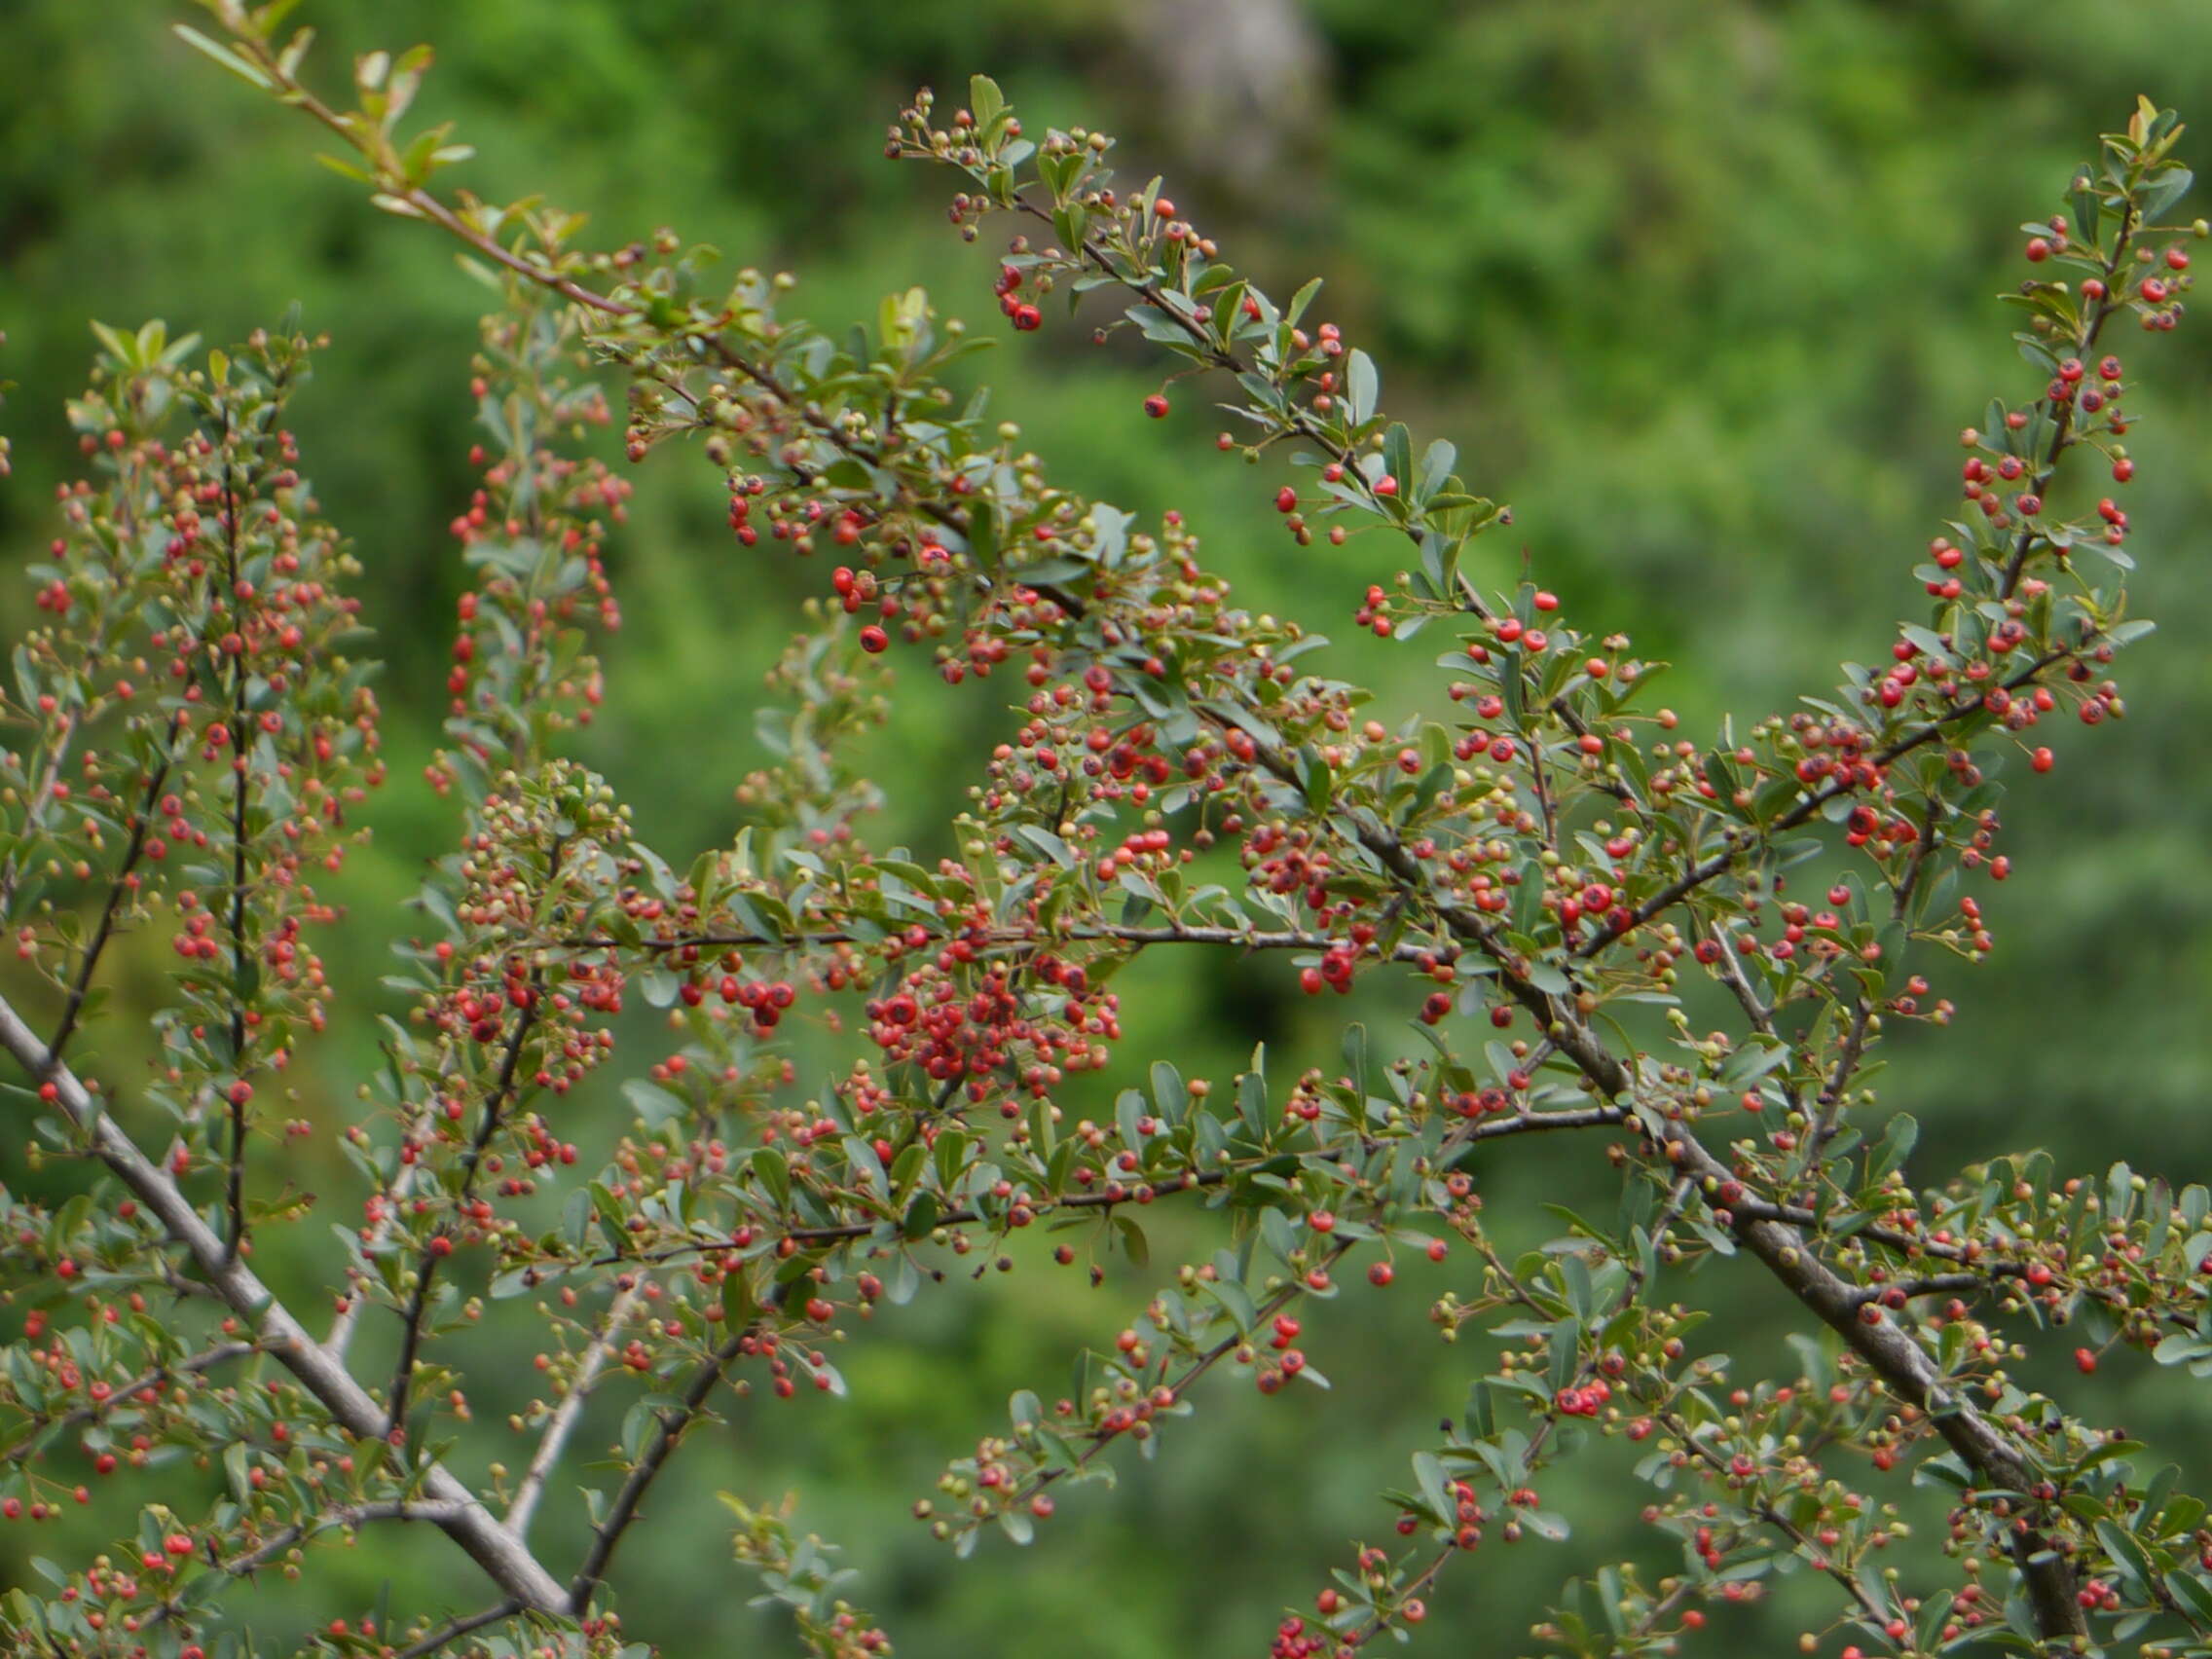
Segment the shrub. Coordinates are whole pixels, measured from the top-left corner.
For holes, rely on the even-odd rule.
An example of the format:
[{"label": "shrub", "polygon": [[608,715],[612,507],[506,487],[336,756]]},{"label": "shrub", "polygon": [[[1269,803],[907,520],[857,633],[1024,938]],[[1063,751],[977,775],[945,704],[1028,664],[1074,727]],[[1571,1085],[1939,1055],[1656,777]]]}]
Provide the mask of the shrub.
[{"label": "shrub", "polygon": [[[947,120],[924,92],[889,130],[886,155],[952,170],[959,234],[1008,233],[994,291],[1017,336],[1091,296],[1174,362],[1145,416],[1213,384],[1234,400],[1219,448],[1261,465],[1284,535],[1404,560],[1347,609],[1378,637],[1431,635],[1448,710],[1377,714],[1300,622],[1241,609],[1175,511],[1156,523],[1070,493],[947,373],[981,343],[910,290],[848,340],[782,314],[786,284],[675,237],[594,251],[560,209],[444,189],[465,147],[406,122],[430,54],[361,58],[348,108],[311,91],[286,5],[215,0],[198,50],[335,132],[376,205],[456,239],[498,299],[473,368],[483,486],[453,527],[474,579],[456,615],[448,747],[426,762],[460,825],[400,950],[409,1004],[354,1111],[299,1098],[286,1072],[336,1015],[314,942],[384,764],[345,539],[320,518],[284,424],[313,348],[291,324],[227,352],[112,328],[75,421],[90,463],[37,581],[45,620],[15,652],[0,902],[18,947],[0,1031],[36,1102],[35,1190],[6,1195],[5,1298],[22,1318],[0,1381],[0,1515],[46,1522],[133,1468],[192,1463],[207,1480],[119,1481],[135,1531],[0,1602],[0,1627],[26,1655],[240,1651],[226,1599],[260,1567],[312,1570],[319,1537],[412,1521],[445,1533],[485,1580],[480,1610],[334,1616],[310,1647],[340,1653],[624,1653],[615,1554],[686,1436],[734,1398],[841,1392],[836,1342],[967,1260],[980,1278],[1042,1228],[1061,1270],[1148,1257],[1145,1212],[1163,1203],[1224,1212],[1226,1247],[1176,1269],[1058,1402],[1026,1392],[916,1513],[961,1554],[993,1530],[1027,1543],[1069,1488],[1186,1433],[1199,1378],[1226,1365],[1266,1393],[1323,1381],[1301,1347],[1301,1306],[1415,1254],[1459,1267],[1426,1323],[1491,1343],[1466,1405],[1387,1499],[1395,1527],[1272,1633],[1276,1655],[1341,1654],[1422,1625],[1431,1580],[1568,1526],[1538,1494],[1546,1468],[1598,1439],[1631,1443],[1679,1570],[1596,1566],[1539,1635],[1565,1653],[1655,1654],[1786,1571],[1825,1576],[1844,1651],[2212,1649],[2212,1539],[2201,1501],[2017,1369],[2046,1348],[2212,1368],[2212,1195],[2127,1171],[2076,1179],[2026,1154],[1914,1184],[1914,1126],[1871,1088],[1885,1029],[1949,1015],[1936,977],[1993,948],[1974,886],[2004,878],[1996,774],[2053,770],[2042,724],[2123,716],[2110,662],[2150,625],[2127,614],[2127,515],[2085,470],[2129,483],[2127,379],[2107,325],[2172,328],[2191,283],[2175,118],[2144,104],[2025,240],[2019,345],[2041,386],[1963,434],[1965,504],[1912,573],[1918,618],[1838,688],[1702,746],[1683,737],[1625,633],[1581,629],[1536,585],[1486,590],[1469,552],[1510,514],[1380,410],[1376,365],[1298,294],[1263,294],[1153,185],[1114,185],[1103,133],[1025,130],[986,78]],[[622,389],[625,454],[690,444],[726,479],[730,535],[745,556],[817,558],[826,589],[770,679],[773,767],[743,780],[741,833],[678,865],[642,842],[612,790],[562,751],[604,695],[589,637],[619,622],[604,558],[629,489],[591,450],[614,409],[594,373]],[[1142,951],[1235,952],[1324,998],[1382,981],[1417,1040],[1396,1053],[1352,1025],[1340,1071],[1209,1080],[1125,1058],[1114,975]],[[884,707],[892,662],[1018,684],[1015,718],[935,860],[867,840],[876,794],[851,751]],[[1620,1206],[1509,1261],[1474,1185],[1529,1134],[1579,1135],[1619,1170]],[[821,1655],[889,1652],[819,1541],[735,1497],[736,1550]],[[158,926],[173,947],[152,1075],[129,1089],[81,1063],[117,937]],[[1742,1382],[1694,1339],[1706,1306],[1757,1272],[1802,1309],[1797,1374]],[[595,1396],[632,1398],[580,1560],[549,1563],[530,1539]],[[348,1257],[319,1298],[279,1292],[255,1258],[317,1209],[341,1219]],[[547,1396],[501,1433],[470,1420],[468,1369],[534,1346]],[[276,1150],[333,1124],[358,1178],[357,1214],[295,1193]],[[1941,1548],[1914,1548],[1880,1485],[1899,1466],[1951,1494]],[[842,1070],[809,1089],[780,1040],[801,1018],[836,1042]],[[576,1126],[619,1062],[625,1128],[604,1149]]]}]

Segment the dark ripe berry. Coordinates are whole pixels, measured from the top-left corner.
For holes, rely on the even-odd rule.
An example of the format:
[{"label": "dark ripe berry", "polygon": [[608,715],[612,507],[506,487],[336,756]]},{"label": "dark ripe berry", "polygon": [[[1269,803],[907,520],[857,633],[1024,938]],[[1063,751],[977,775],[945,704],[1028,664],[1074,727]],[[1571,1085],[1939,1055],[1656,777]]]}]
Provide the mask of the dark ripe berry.
[{"label": "dark ripe berry", "polygon": [[1143,407],[1145,412],[1149,417],[1156,419],[1164,418],[1169,410],[1169,401],[1163,394],[1156,393],[1145,398]]},{"label": "dark ripe berry", "polygon": [[880,653],[887,649],[889,643],[888,633],[880,626],[871,624],[862,628],[860,632],[860,642],[864,649],[871,654]]}]

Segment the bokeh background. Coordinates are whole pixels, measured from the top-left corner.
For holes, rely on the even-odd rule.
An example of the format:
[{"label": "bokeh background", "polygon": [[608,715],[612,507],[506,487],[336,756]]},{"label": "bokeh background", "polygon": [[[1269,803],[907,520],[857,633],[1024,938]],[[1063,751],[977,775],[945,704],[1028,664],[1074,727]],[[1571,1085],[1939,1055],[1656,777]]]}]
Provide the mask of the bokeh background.
[{"label": "bokeh background", "polygon": [[[1382,364],[1385,399],[1421,432],[1455,437],[1475,486],[1515,503],[1477,566],[1508,583],[1525,556],[1585,627],[1622,627],[1677,669],[1668,695],[1697,733],[1831,685],[1838,656],[1873,657],[1917,595],[1907,571],[1955,498],[1958,432],[1995,393],[2034,395],[1994,293],[2019,278],[2019,233],[2142,92],[2212,124],[2212,9],[2191,0],[2058,8],[2033,0],[313,0],[326,75],[368,47],[434,42],[440,62],[419,106],[481,151],[459,178],[490,197],[537,192],[588,211],[610,244],[667,223],[743,262],[794,271],[801,309],[835,325],[911,282],[994,330],[989,250],[962,248],[940,211],[949,180],[881,161],[881,128],[914,87],[993,72],[1032,124],[1100,126],[1272,289],[1325,276],[1321,307]],[[354,1017],[311,1072],[327,1126],[372,1059],[383,948],[454,819],[418,782],[442,711],[441,657],[461,571],[444,527],[469,492],[466,367],[480,293],[428,231],[384,218],[311,159],[317,135],[169,39],[166,0],[6,0],[0,7],[0,322],[18,475],[0,494],[0,546],[18,564],[39,558],[73,453],[59,411],[91,356],[90,317],[234,337],[297,303],[334,341],[297,416],[308,471],[365,559],[394,772],[344,894],[358,924],[325,947]],[[1309,1346],[1337,1385],[1267,1401],[1224,1377],[1163,1457],[1074,1493],[1031,1551],[993,1541],[958,1567],[904,1513],[944,1461],[1002,1424],[1009,1388],[1060,1392],[1074,1347],[1106,1340],[1144,1302],[1146,1277],[1122,1265],[1096,1293],[1047,1268],[931,1291],[852,1345],[849,1401],[738,1408],[681,1460],[617,1567],[632,1629],[677,1655],[780,1650],[771,1613],[745,1611],[716,1489],[768,1500],[796,1488],[800,1522],[847,1547],[863,1599],[914,1659],[1051,1651],[1078,1659],[1263,1650],[1274,1618],[1390,1520],[1376,1494],[1461,1400],[1481,1354],[1437,1344],[1421,1312],[1447,1279],[1413,1274],[1316,1311]],[[1957,1025],[1898,1040],[1885,1100],[1921,1118],[1920,1177],[2035,1144],[2086,1171],[2121,1156],[2179,1182],[2212,1176],[2212,800],[2208,800],[2212,344],[2194,318],[2145,355],[2133,513],[2141,608],[2164,629],[2124,662],[2125,721],[2060,737],[2055,787],[2022,789],[2006,810],[2016,877],[1985,898],[2002,949],[1984,971],[1947,976]],[[820,573],[737,555],[711,467],[676,454],[652,459],[611,563],[625,608],[603,722],[579,744],[672,860],[731,833],[762,670]],[[984,362],[1000,400],[1068,481],[1145,513],[1179,505],[1248,598],[1349,637],[1359,594],[1399,558],[1378,541],[1298,552],[1267,507],[1278,477],[1218,459],[1196,387],[1163,430],[1137,411],[1161,366],[1059,320]],[[1125,975],[1130,1069],[1156,1053],[1223,1079],[1264,1039],[1281,1066],[1331,1058],[1344,1011],[1305,1004],[1284,966],[1177,960]],[[1518,1652],[1560,1582],[1608,1557],[1665,1563],[1634,1523],[1642,1491],[1603,1455],[1546,1486],[1576,1533],[1460,1563],[1438,1594],[1431,1651]],[[974,756],[1005,727],[1001,692],[909,673],[871,764],[894,804],[882,837],[935,852]],[[441,1542],[387,1530],[239,1599],[270,1638],[361,1606],[395,1577],[394,1611],[479,1601]],[[2160,1435],[2194,1477],[2212,1473],[2202,1388],[2120,1355],[2098,1378],[2104,1419]],[[1590,1152],[1514,1149],[1487,1180],[1505,1235],[1532,1238],[1543,1201],[1605,1201]],[[1727,1305],[1716,1338],[1747,1377],[1784,1359],[1758,1285],[1725,1265],[1676,1292]],[[1439,696],[1432,650],[1361,642],[1338,658],[1401,710]],[[1765,1650],[1827,1609],[1808,1585],[1722,1624],[1720,1650]],[[486,1425],[532,1394],[526,1346],[488,1350],[471,1385]],[[346,1191],[325,1133],[286,1157],[300,1187]],[[313,1225],[272,1275],[304,1287],[330,1266]],[[159,993],[147,952],[118,962],[128,1009]],[[177,1464],[126,1495],[187,1494],[201,1476]],[[1186,1224],[1155,1244],[1161,1263],[1211,1245]],[[102,1039],[121,1084],[138,1050],[128,1026]],[[32,1544],[0,1533],[0,1579],[21,1573]],[[76,1560],[89,1538],[50,1529],[35,1552]],[[547,1553],[564,1560],[580,1523],[548,1513]],[[20,1136],[0,1131],[0,1177],[21,1179]],[[23,581],[0,590],[0,621],[31,614]]]}]

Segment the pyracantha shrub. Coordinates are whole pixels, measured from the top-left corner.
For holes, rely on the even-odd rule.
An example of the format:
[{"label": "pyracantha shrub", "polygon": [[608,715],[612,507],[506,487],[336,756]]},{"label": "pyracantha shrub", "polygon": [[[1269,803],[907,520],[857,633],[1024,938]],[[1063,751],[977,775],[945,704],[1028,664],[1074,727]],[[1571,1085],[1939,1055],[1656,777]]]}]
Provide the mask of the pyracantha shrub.
[{"label": "pyracantha shrub", "polygon": [[[885,155],[953,175],[952,223],[1000,249],[986,276],[1014,335],[1086,313],[1158,346],[1179,399],[1225,394],[1262,515],[1312,557],[1311,585],[1372,633],[1436,653],[1433,702],[1392,713],[1328,673],[1317,634],[1243,608],[1201,562],[1198,526],[1081,498],[944,375],[980,343],[910,291],[849,335],[784,314],[785,278],[721,269],[673,234],[599,251],[561,210],[443,188],[465,147],[407,121],[430,54],[360,58],[346,104],[313,91],[286,5],[213,0],[203,54],[329,130],[377,206],[455,240],[498,299],[472,367],[482,484],[452,525],[471,580],[454,619],[447,748],[421,758],[457,827],[400,948],[408,1003],[353,1113],[305,1112],[287,1072],[337,1014],[315,943],[339,920],[322,891],[367,822],[386,764],[347,542],[321,519],[285,423],[313,347],[290,326],[230,351],[104,328],[92,390],[70,409],[88,462],[33,577],[43,619],[14,651],[0,775],[0,906],[15,943],[0,1038],[24,1076],[35,1181],[1,1198],[0,1517],[29,1528],[84,1503],[118,1511],[118,1542],[0,1598],[12,1651],[46,1656],[242,1654],[256,1568],[313,1573],[324,1541],[402,1521],[441,1531],[483,1578],[475,1607],[329,1607],[317,1653],[634,1654],[614,1601],[621,1546],[656,1479],[701,1422],[842,1391],[832,1351],[868,1317],[1043,1228],[1062,1268],[1146,1254],[1146,1212],[1169,1204],[1218,1211],[1224,1247],[1162,1272],[1144,1318],[1102,1339],[1066,1398],[1026,1393],[914,1509],[958,1553],[992,1531],[1029,1542],[1075,1485],[1184,1435],[1216,1369],[1270,1393],[1320,1380],[1300,1345],[1307,1301],[1389,1282],[1407,1254],[1453,1264],[1458,1287],[1411,1321],[1479,1352],[1466,1404],[1378,1510],[1377,1536],[1251,1650],[1340,1657],[1422,1625],[1433,1580],[1569,1527],[1540,1496],[1550,1467],[1600,1438],[1637,1447],[1644,1516],[1679,1556],[1664,1577],[1592,1562],[1538,1638],[1568,1654],[1672,1653],[1722,1604],[1788,1572],[1833,1581],[1809,1648],[2212,1653],[2212,1529],[2146,1451],[2015,1374],[2035,1350],[2212,1369],[2212,1195],[2152,1177],[2069,1175],[2039,1154],[1929,1173],[1869,1084],[1887,1031],[1948,1016],[1939,979],[1993,948],[1976,890],[2003,878],[1997,773],[2036,778],[2124,709],[2111,664],[2150,627],[2126,607],[2131,360],[2180,320],[2192,282],[2174,117],[2145,104],[2022,237],[2019,344],[2032,377],[1961,437],[1963,502],[1911,572],[1913,616],[1831,689],[1711,743],[1683,735],[1628,637],[1531,584],[1486,590],[1466,555],[1508,513],[1380,409],[1377,366],[1300,292],[1262,293],[1161,190],[1112,178],[1104,133],[1026,129],[984,78],[951,113],[921,92],[888,131]],[[591,639],[619,622],[606,563],[629,487],[592,452],[618,419],[627,457],[685,445],[720,474],[739,558],[810,561],[821,589],[770,681],[773,764],[738,784],[742,832],[672,863],[566,747],[605,693]],[[1190,1078],[1124,1029],[1113,976],[1142,951],[1233,952],[1324,999],[1375,979],[1404,1011],[1402,1046],[1347,1031],[1341,1070]],[[899,673],[933,673],[1015,710],[936,861],[869,841],[876,791],[850,758]],[[1620,1206],[1509,1261],[1474,1187],[1533,1134],[1579,1137],[1618,1172]],[[820,1655],[889,1652],[823,1545],[753,1496],[732,1499],[736,1550]],[[105,1076],[92,1051],[112,941],[135,928],[172,947],[150,1076]],[[1802,1309],[1797,1373],[1744,1381],[1699,1345],[1700,1304],[1769,1279]],[[466,1364],[487,1331],[537,1359],[545,1396],[507,1424],[472,1422]],[[282,1299],[253,1265],[274,1233],[334,1222],[346,1248],[320,1300]],[[312,1203],[282,1177],[283,1143],[336,1118],[356,1185]],[[1907,1550],[1882,1480],[1900,1469],[1947,1491],[1949,1531]],[[626,1397],[617,1464],[569,1473],[586,1402]],[[590,1543],[573,1561],[541,1555],[531,1523],[584,1481]],[[837,1040],[842,1069],[810,1088],[779,1040],[798,1020]],[[627,1118],[618,1142],[579,1157],[577,1095]],[[656,1010],[665,1048],[632,1057],[614,1020]]]}]

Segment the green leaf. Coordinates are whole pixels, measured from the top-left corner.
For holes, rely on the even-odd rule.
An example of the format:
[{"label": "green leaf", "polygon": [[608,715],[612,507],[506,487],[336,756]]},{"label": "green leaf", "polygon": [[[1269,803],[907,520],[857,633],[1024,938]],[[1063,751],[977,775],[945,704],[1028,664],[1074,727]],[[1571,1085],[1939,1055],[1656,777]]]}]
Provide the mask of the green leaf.
[{"label": "green leaf", "polygon": [[621,1086],[623,1094],[647,1129],[655,1129],[684,1115],[689,1109],[686,1102],[664,1088],[644,1079],[630,1079]]},{"label": "green leaf", "polygon": [[1342,1052],[1347,1075],[1355,1088],[1365,1089],[1368,1065],[1368,1047],[1367,1032],[1363,1022],[1354,1022],[1346,1028],[1342,1042]]},{"label": "green leaf", "polygon": [[792,1189],[789,1163],[783,1153],[772,1147],[762,1147],[756,1152],[752,1160],[752,1167],[771,1199],[779,1209],[789,1204]]},{"label": "green leaf", "polygon": [[274,85],[263,71],[226,47],[184,24],[173,24],[173,32],[186,43],[258,90],[271,91]]},{"label": "green leaf", "polygon": [[971,77],[970,99],[969,107],[979,130],[987,132],[993,122],[1006,110],[1006,100],[998,85],[988,76],[978,74]]},{"label": "green leaf", "polygon": [[1385,435],[1382,457],[1385,472],[1398,480],[1401,494],[1393,499],[1400,502],[1405,501],[1405,493],[1413,487],[1414,481],[1411,475],[1411,433],[1403,422],[1391,424]]},{"label": "green leaf", "polygon": [[1918,1128],[1916,1120],[1906,1114],[1898,1113],[1886,1123],[1881,1139],[1868,1155],[1867,1173],[1869,1182],[1876,1182],[1901,1166],[1917,1142]]},{"label": "green leaf", "polygon": [[1449,1523],[1456,1517],[1456,1506],[1450,1496],[1448,1475],[1443,1461],[1431,1452],[1421,1451],[1413,1455],[1412,1463],[1420,1495],[1441,1522]]},{"label": "green leaf", "polygon": [[2153,1350],[2154,1361],[2162,1366],[2172,1366],[2186,1363],[2212,1354],[2212,1343],[2192,1333],[2174,1333],[2163,1337]]},{"label": "green leaf", "polygon": [[1956,658],[1940,637],[1928,628],[1913,624],[1905,624],[1900,627],[1900,634],[1922,653],[1936,662],[1955,667]]},{"label": "green leaf", "polygon": [[2212,1625],[2212,1587],[2200,1573],[2174,1570],[2165,1576],[2165,1584],[2176,1600],[2192,1608],[2199,1625]]},{"label": "green leaf", "polygon": [[902,1228],[902,1235],[909,1241],[925,1237],[934,1230],[942,1211],[942,1206],[935,1194],[926,1189],[916,1194],[905,1214]]},{"label": "green leaf", "polygon": [[1355,349],[1346,357],[1346,414],[1349,424],[1355,427],[1363,424],[1374,415],[1379,391],[1379,378],[1373,362],[1365,351]]},{"label": "green leaf", "polygon": [[1248,1289],[1241,1283],[1233,1279],[1203,1281],[1203,1288],[1218,1301],[1235,1324],[1240,1337],[1249,1337],[1257,1320],[1257,1309]]},{"label": "green leaf", "polygon": [[1147,1266],[1150,1260],[1149,1242],[1143,1231],[1132,1218],[1124,1215],[1116,1215],[1113,1220],[1131,1264],[1139,1268]]},{"label": "green leaf", "polygon": [[2146,1591],[2157,1581],[2155,1570],[2142,1545],[2131,1532],[2112,1522],[2099,1522],[2094,1529],[2096,1537],[2115,1567]]},{"label": "green leaf", "polygon": [[947,1127],[939,1133],[933,1152],[940,1186],[948,1194],[954,1190],[964,1169],[969,1137],[959,1128]]},{"label": "green leaf", "polygon": [[722,1307],[726,1331],[743,1331],[754,1322],[759,1310],[757,1302],[753,1293],[750,1274],[740,1267],[733,1267],[724,1272],[720,1286]]},{"label": "green leaf", "polygon": [[2142,219],[2154,225],[2190,191],[2194,183],[2194,173],[2187,168],[2175,168],[2164,173],[2143,190],[2141,197]]},{"label": "green leaf", "polygon": [[1567,1386],[1578,1367],[1580,1343],[1584,1328],[1582,1320],[1571,1315],[1558,1321],[1549,1331],[1547,1341],[1550,1387],[1554,1394]]},{"label": "green leaf", "polygon": [[1190,1106],[1188,1089],[1180,1071],[1167,1060],[1154,1062],[1151,1073],[1153,1098],[1160,1117],[1168,1124],[1179,1124],[1183,1120]]}]

